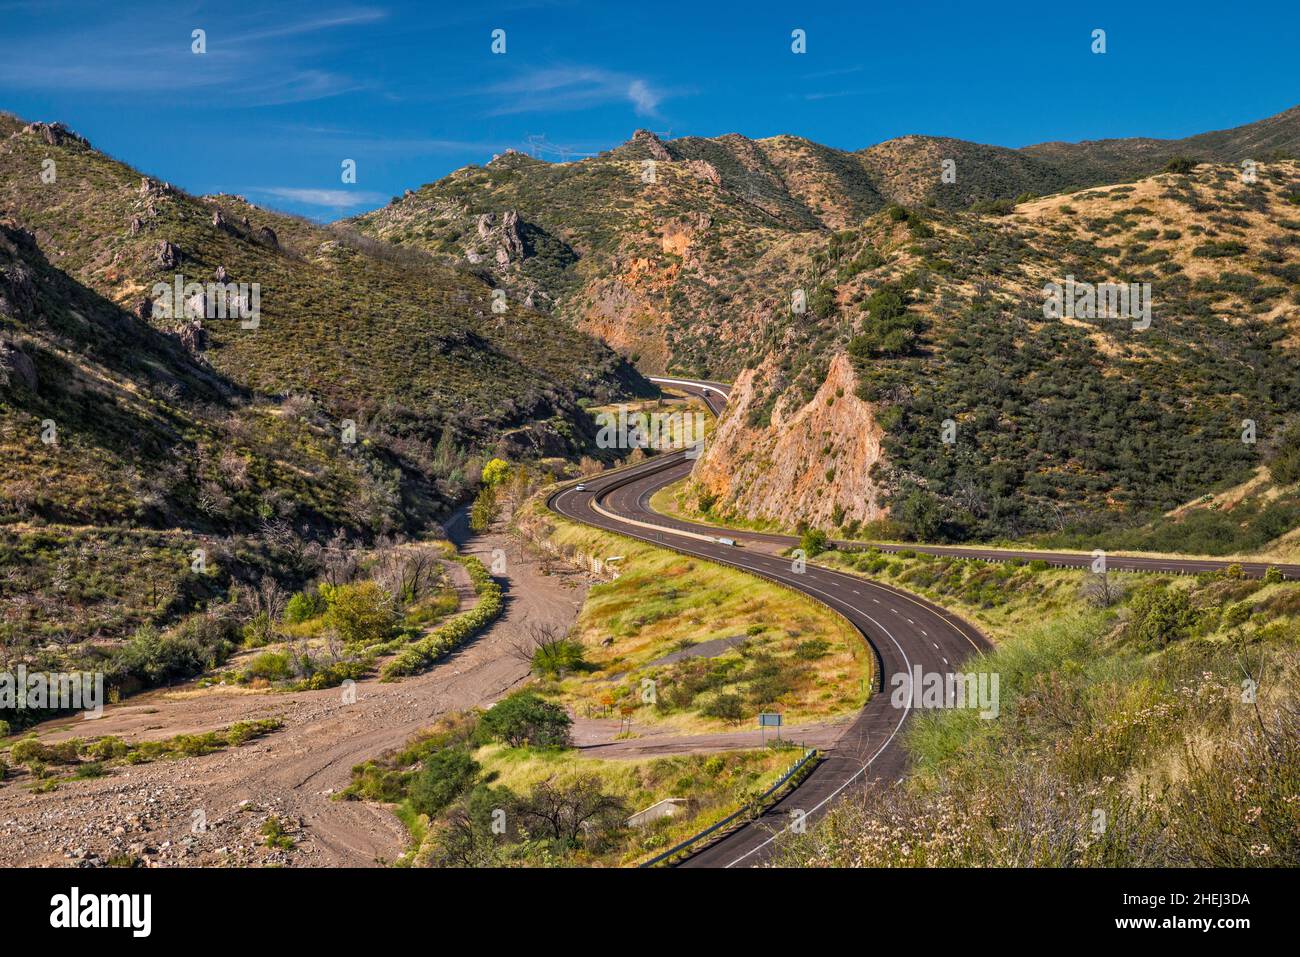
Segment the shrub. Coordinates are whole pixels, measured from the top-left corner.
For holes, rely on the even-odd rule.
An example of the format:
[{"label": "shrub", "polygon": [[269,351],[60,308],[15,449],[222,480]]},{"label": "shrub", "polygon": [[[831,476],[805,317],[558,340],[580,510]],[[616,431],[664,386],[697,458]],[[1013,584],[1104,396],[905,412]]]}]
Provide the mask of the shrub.
[{"label": "shrub", "polygon": [[580,669],[585,663],[585,647],[581,642],[572,640],[561,640],[543,644],[536,648],[532,657],[532,668],[536,674],[547,677],[557,677]]},{"label": "shrub", "polygon": [[1282,435],[1271,455],[1268,464],[1272,480],[1279,485],[1288,485],[1300,480],[1300,421],[1289,427]]},{"label": "shrub", "polygon": [[222,660],[227,652],[225,647],[213,647],[196,638],[193,632],[182,631],[171,635],[164,635],[151,626],[145,626],[137,631],[118,653],[116,664],[119,671],[136,676],[148,684],[157,684],[195,676]]},{"label": "shrub", "polygon": [[289,654],[281,652],[264,652],[254,657],[244,670],[244,680],[261,679],[274,682],[287,679],[294,675],[293,660]]},{"label": "shrub", "polygon": [[49,760],[47,747],[33,736],[20,740],[13,745],[10,751],[10,758],[16,765],[29,765],[35,762],[43,763]]},{"label": "shrub", "polygon": [[410,781],[408,792],[411,805],[417,812],[431,816],[438,813],[475,784],[480,768],[467,751],[461,748],[444,748],[426,758],[422,769]]},{"label": "shrub", "polygon": [[743,720],[746,714],[744,704],[740,696],[734,693],[726,692],[717,695],[700,710],[703,715],[737,724]]},{"label": "shrub", "polygon": [[399,616],[393,597],[375,581],[366,581],[358,583],[346,584],[330,590],[328,597],[327,623],[338,631],[339,635],[345,642],[363,645],[378,643],[391,638],[399,622]]},{"label": "shrub", "polygon": [[828,550],[830,540],[824,531],[814,528],[810,528],[801,535],[800,547],[805,553],[806,557],[814,557]]},{"label": "shrub", "polygon": [[830,643],[824,639],[815,638],[799,642],[794,649],[794,657],[801,660],[811,661],[825,657],[830,651]]},{"label": "shrub", "polygon": [[507,462],[499,458],[493,458],[482,468],[482,481],[485,486],[494,487],[498,486],[508,478],[511,469]]},{"label": "shrub", "polygon": [[295,593],[288,602],[284,613],[284,620],[288,623],[299,623],[313,619],[325,613],[328,607],[325,600],[318,591],[312,590]]},{"label": "shrub", "polygon": [[1149,647],[1160,647],[1187,637],[1197,622],[1197,615],[1186,590],[1157,585],[1144,588],[1136,594],[1131,605],[1131,616],[1128,626],[1130,635],[1140,643]]},{"label": "shrub", "polygon": [[481,726],[487,735],[512,747],[520,747],[526,744],[537,747],[567,747],[570,742],[571,719],[563,707],[545,701],[533,692],[521,691],[509,695],[486,712],[482,719]]},{"label": "shrub", "polygon": [[101,738],[86,745],[84,752],[87,757],[95,761],[105,761],[125,757],[130,749],[126,743],[117,737],[110,736]]},{"label": "shrub", "polygon": [[470,525],[472,530],[476,532],[486,531],[496,519],[499,512],[499,506],[494,486],[486,485],[480,491],[472,506],[470,516]]}]

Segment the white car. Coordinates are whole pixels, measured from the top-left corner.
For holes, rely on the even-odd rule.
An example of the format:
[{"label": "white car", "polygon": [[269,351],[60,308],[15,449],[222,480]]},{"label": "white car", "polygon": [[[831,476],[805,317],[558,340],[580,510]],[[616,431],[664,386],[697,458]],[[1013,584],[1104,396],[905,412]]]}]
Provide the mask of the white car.
[{"label": "white car", "polygon": [[726,546],[732,547],[736,546],[736,542],[733,538],[721,537],[717,539],[719,544]]},{"label": "white car", "polygon": [[581,483],[575,486],[575,491],[581,492],[586,491],[586,485]]}]

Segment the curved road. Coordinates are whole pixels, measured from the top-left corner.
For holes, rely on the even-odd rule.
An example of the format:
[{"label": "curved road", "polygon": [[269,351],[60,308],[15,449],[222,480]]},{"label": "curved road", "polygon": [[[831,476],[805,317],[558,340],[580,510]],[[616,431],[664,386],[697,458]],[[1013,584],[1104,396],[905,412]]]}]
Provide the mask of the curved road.
[{"label": "curved road", "polygon": [[[810,824],[822,815],[830,801],[847,789],[902,776],[906,763],[898,738],[912,706],[893,707],[888,678],[920,666],[926,674],[955,672],[966,657],[992,646],[974,626],[932,604],[879,583],[809,564],[801,574],[776,553],[799,543],[794,536],[729,529],[681,520],[651,511],[649,500],[657,490],[688,475],[695,463],[679,450],[584,482],[584,492],[572,486],[553,494],[547,504],[556,512],[585,523],[736,567],[797,589],[839,612],[861,632],[877,658],[875,693],[823,761],[801,785],[756,820],[688,858],[683,866],[741,867],[758,863],[771,854],[774,836],[802,812]],[[1094,560],[1091,554],[917,545],[879,544],[882,551],[914,551],[992,561],[1041,559],[1059,567],[1089,567]],[[1269,566],[1264,563],[1106,555],[1108,569],[1186,574],[1217,570],[1239,563],[1246,576],[1260,577]],[[723,412],[730,388],[719,382],[652,377],[652,381],[702,398],[717,417]],[[1287,578],[1300,578],[1300,565],[1276,565]],[[719,536],[732,538],[737,545],[721,544]],[[867,543],[851,542],[845,547],[864,548]]]},{"label": "curved road", "polygon": [[[926,672],[948,673],[969,655],[990,645],[975,628],[926,602],[871,581],[811,565],[802,573],[794,573],[791,561],[772,553],[793,541],[763,542],[769,549],[726,546],[716,541],[717,530],[652,513],[646,503],[654,491],[688,474],[693,463],[683,451],[658,456],[637,466],[586,481],[584,492],[571,487],[553,494],[548,503],[553,510],[573,519],[693,555],[728,564],[796,588],[840,613],[861,631],[876,655],[876,692],[887,686],[885,676],[909,672],[918,665]],[[770,854],[775,833],[789,826],[795,812],[802,812],[810,823],[820,817],[831,800],[848,788],[878,779],[897,779],[904,771],[905,757],[897,739],[912,706],[892,707],[889,694],[876,693],[808,778],[762,816],[686,860],[685,866],[744,866],[758,863]],[[656,380],[704,397],[715,414],[722,411],[727,387],[717,383]],[[755,537],[740,532],[747,542]]]}]

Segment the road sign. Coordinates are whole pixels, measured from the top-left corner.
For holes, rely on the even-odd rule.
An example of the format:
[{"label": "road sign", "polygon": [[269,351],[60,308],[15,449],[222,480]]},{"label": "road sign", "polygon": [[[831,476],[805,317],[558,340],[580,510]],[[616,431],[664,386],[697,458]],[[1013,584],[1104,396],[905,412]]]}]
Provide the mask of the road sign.
[{"label": "road sign", "polygon": [[759,713],[759,722],[761,739],[765,741],[765,733],[767,727],[775,727],[778,740],[780,739],[780,730],[782,723],[782,715],[778,713]]}]

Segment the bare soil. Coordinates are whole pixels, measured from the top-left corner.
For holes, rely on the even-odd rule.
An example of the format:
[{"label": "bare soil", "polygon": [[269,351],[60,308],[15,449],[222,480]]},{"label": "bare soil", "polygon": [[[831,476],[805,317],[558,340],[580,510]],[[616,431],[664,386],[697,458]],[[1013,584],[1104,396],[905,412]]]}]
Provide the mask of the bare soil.
[{"label": "bare soil", "polygon": [[[32,794],[26,775],[0,783],[0,866],[95,866],[116,858],[132,858],[147,866],[208,865],[371,866],[396,859],[406,848],[407,833],[388,807],[332,798],[348,784],[352,766],[400,744],[444,712],[491,704],[528,677],[528,665],[512,653],[511,637],[522,620],[550,621],[566,629],[573,623],[588,586],[581,575],[543,575],[536,561],[518,556],[502,534],[488,534],[462,542],[463,550],[492,565],[494,549],[506,549],[504,616],[489,630],[425,674],[393,683],[358,681],[355,704],[345,704],[340,689],[288,694],[225,688],[158,690],[107,708],[100,720],[63,719],[40,726],[42,740],[113,735],[129,740],[152,740],[218,729],[242,720],[280,716],[286,727],[267,737],[215,754],[111,769],[105,777],[66,782],[50,793]],[[267,848],[259,830],[270,815],[279,818],[296,844],[292,850]],[[473,592],[462,567],[452,566],[459,588]]]}]

